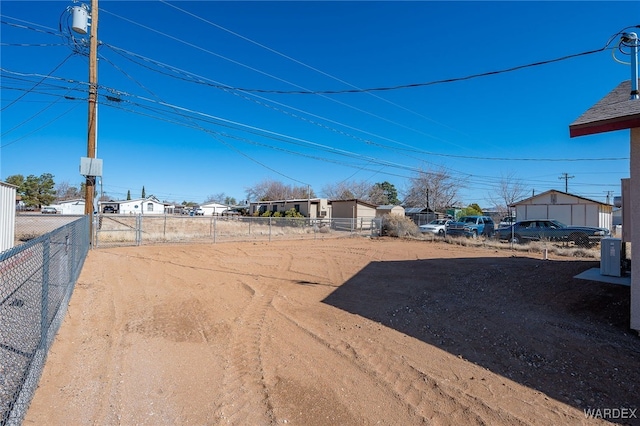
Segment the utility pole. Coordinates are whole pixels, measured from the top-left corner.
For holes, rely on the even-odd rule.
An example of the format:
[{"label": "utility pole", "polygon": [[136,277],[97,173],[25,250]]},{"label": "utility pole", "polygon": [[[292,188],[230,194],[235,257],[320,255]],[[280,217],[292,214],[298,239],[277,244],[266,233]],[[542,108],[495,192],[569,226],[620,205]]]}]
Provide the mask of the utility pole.
[{"label": "utility pole", "polygon": [[606,191],[606,204],[610,204],[610,198],[612,194],[613,196],[613,191]]},{"label": "utility pole", "polygon": [[[88,126],[87,149],[87,157],[91,159],[96,158],[96,140],[97,118],[97,52],[98,30],[98,0],[91,0],[91,12],[89,63],[89,83],[88,106]],[[87,176],[85,190],[85,214],[89,215],[89,238],[91,243],[93,236],[93,218],[96,176]]]},{"label": "utility pole", "polygon": [[576,177],[574,176],[569,176],[568,173],[565,172],[558,178],[562,180],[563,178],[565,181],[565,193],[568,193],[568,179]]}]

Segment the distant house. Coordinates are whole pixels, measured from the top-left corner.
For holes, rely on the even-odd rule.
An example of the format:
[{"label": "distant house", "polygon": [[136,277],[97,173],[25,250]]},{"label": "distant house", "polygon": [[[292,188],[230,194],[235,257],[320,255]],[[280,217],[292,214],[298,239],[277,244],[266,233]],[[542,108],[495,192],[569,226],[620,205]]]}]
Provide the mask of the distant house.
[{"label": "distant house", "polygon": [[396,205],[381,205],[376,208],[376,216],[383,216],[386,214],[401,216],[405,216],[405,210],[402,206]]},{"label": "distant house", "polygon": [[71,215],[85,215],[85,199],[74,199],[72,200],[64,200],[50,206],[53,207],[58,211],[58,214]]},{"label": "distant house", "polygon": [[517,220],[540,219],[554,219],[559,221],[568,225],[601,227],[609,229],[612,229],[613,223],[612,205],[593,200],[556,190],[550,190],[520,201],[509,207],[515,208]]},{"label": "distant house", "polygon": [[268,211],[272,214],[276,212],[283,214],[292,209],[306,217],[314,219],[317,218],[331,218],[331,213],[329,204],[327,199],[321,198],[308,199],[303,199],[277,200],[251,202],[249,206],[249,215],[261,215]]},{"label": "distant house", "polygon": [[165,214],[165,204],[161,202],[154,196],[149,196],[149,197],[132,200],[116,201],[108,203],[111,204],[118,204],[118,213],[123,214],[161,215]]}]

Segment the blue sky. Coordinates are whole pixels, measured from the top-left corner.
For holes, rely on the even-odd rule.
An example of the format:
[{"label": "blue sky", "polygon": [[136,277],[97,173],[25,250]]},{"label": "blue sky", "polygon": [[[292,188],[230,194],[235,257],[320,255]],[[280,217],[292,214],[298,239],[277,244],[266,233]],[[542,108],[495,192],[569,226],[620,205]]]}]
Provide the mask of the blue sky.
[{"label": "blue sky", "polygon": [[[312,188],[321,197],[324,185],[346,181],[391,182],[402,193],[420,170],[445,170],[465,183],[459,201],[489,207],[503,176],[520,180],[531,195],[551,189],[565,190],[564,172],[568,174],[568,192],[600,201],[620,193],[620,179],[629,176],[629,131],[621,131],[569,139],[568,125],[630,75],[630,68],[611,58],[622,29],[639,24],[640,2],[315,2],[119,1],[99,0],[99,68],[98,156],[104,163],[101,190],[114,199],[139,196],[142,188],[164,201],[203,201],[210,195],[222,193],[244,201],[246,189],[266,179]],[[57,181],[80,185],[79,158],[86,156],[88,58],[74,51],[68,33],[71,1],[4,1],[0,2],[2,89],[0,176],[52,173]],[[460,81],[392,90],[358,91],[448,80],[521,66],[603,48],[611,40],[610,49],[549,64]],[[356,93],[321,94],[316,92],[346,90]]]}]

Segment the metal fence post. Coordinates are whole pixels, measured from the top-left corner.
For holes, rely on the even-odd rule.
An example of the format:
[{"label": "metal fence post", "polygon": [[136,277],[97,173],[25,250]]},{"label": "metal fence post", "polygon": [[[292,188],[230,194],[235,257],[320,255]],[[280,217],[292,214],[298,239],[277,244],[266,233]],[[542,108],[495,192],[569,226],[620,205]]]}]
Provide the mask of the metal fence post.
[{"label": "metal fence post", "polygon": [[46,347],[47,335],[48,297],[49,291],[49,284],[50,276],[49,278],[50,258],[50,247],[51,241],[49,235],[42,241],[43,247],[42,281],[41,308],[41,335],[38,349],[43,349]]}]

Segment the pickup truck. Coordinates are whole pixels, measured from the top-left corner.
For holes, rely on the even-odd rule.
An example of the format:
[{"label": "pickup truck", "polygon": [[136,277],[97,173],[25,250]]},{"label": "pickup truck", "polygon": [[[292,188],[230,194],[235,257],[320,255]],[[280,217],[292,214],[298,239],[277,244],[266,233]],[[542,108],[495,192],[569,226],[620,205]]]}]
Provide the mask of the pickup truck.
[{"label": "pickup truck", "polygon": [[464,236],[474,238],[476,238],[482,235],[489,237],[493,235],[495,227],[493,220],[487,216],[465,216],[448,224],[445,231],[447,236]]}]

